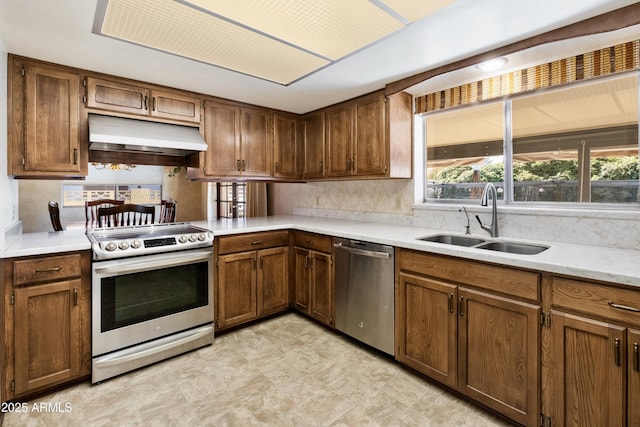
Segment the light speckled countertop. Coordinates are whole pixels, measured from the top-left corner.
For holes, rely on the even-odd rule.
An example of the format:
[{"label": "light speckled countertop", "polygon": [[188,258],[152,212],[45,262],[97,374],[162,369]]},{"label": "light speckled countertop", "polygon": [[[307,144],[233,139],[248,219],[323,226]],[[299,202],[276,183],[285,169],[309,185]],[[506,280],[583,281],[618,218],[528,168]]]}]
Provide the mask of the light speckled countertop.
[{"label": "light speckled countertop", "polygon": [[[623,284],[640,287],[640,251],[544,241],[537,241],[528,239],[523,242],[551,246],[548,250],[536,255],[524,255],[510,254],[475,248],[471,248],[420,241],[415,238],[441,233],[443,230],[369,222],[349,221],[314,217],[292,216],[276,216],[235,220],[195,221],[191,224],[213,231],[216,236],[283,229],[294,229],[341,237],[368,241],[400,247],[459,257],[511,266]],[[90,243],[82,231],[50,233],[25,233],[7,247],[4,252],[0,251],[0,258],[5,258],[90,249]],[[499,240],[519,242],[523,240],[506,236]],[[476,236],[488,240],[488,235],[484,234]],[[448,234],[463,234],[446,232]]]}]

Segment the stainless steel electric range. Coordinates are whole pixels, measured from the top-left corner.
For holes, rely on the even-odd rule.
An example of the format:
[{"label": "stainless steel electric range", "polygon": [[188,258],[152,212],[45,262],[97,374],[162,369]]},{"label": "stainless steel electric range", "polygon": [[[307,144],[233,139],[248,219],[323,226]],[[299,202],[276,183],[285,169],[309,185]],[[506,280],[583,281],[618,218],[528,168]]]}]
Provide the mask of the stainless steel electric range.
[{"label": "stainless steel electric range", "polygon": [[173,223],[139,226],[93,229],[86,232],[92,244],[93,257],[92,268],[92,382],[95,383],[131,370],[213,343],[214,338],[213,279],[213,232],[185,223]]}]

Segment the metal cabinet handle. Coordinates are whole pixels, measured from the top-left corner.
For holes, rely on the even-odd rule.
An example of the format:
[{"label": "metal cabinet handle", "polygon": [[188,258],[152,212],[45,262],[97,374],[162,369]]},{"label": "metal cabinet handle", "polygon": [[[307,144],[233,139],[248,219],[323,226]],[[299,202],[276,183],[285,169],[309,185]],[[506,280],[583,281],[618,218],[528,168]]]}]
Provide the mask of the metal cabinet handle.
[{"label": "metal cabinet handle", "polygon": [[453,303],[453,299],[454,295],[451,293],[448,298],[448,308],[450,313],[454,313]]},{"label": "metal cabinet handle", "polygon": [[242,162],[241,170],[244,172],[245,170],[246,162],[247,161],[243,159]]},{"label": "metal cabinet handle", "polygon": [[640,353],[639,344],[634,342],[633,347],[633,367],[634,371],[639,372],[640,372]]},{"label": "metal cabinet handle", "polygon": [[73,289],[73,294],[74,306],[77,306],[78,304],[78,289],[76,288]]},{"label": "metal cabinet handle", "polygon": [[262,269],[263,267],[263,258],[265,257],[261,256],[259,258],[259,268]]},{"label": "metal cabinet handle", "polygon": [[310,239],[306,239],[305,242],[306,243],[310,245],[314,245],[314,240]]},{"label": "metal cabinet handle", "polygon": [[351,168],[354,172],[355,170],[355,158],[352,158],[351,161]]},{"label": "metal cabinet handle", "polygon": [[458,302],[458,309],[460,317],[464,317],[464,297],[460,296]]},{"label": "metal cabinet handle", "polygon": [[156,111],[156,98],[154,97],[152,97],[152,111]]},{"label": "metal cabinet handle", "polygon": [[621,366],[621,362],[620,345],[620,340],[619,338],[615,338],[614,345],[614,359],[616,366]]},{"label": "metal cabinet handle", "polygon": [[236,170],[239,171],[240,171],[241,163],[241,162],[238,158],[236,165]]},{"label": "metal cabinet handle", "polygon": [[144,110],[148,110],[148,97],[146,96],[144,96]]},{"label": "metal cabinet handle", "polygon": [[611,301],[608,301],[608,305],[613,308],[640,313],[640,309],[634,307],[618,304],[615,303]]},{"label": "metal cabinet handle", "polygon": [[351,170],[352,169],[351,164],[351,159],[349,159],[351,158],[347,159],[347,170]]},{"label": "metal cabinet handle", "polygon": [[254,240],[256,241],[252,241],[251,244],[252,245],[258,245],[263,243],[263,240]]},{"label": "metal cabinet handle", "polygon": [[76,148],[74,148],[73,155],[73,162],[74,164],[78,164],[78,149]]},{"label": "metal cabinet handle", "polygon": [[38,268],[34,271],[37,273],[42,273],[57,272],[62,270],[64,268],[61,266],[57,266],[59,267],[42,268]]}]

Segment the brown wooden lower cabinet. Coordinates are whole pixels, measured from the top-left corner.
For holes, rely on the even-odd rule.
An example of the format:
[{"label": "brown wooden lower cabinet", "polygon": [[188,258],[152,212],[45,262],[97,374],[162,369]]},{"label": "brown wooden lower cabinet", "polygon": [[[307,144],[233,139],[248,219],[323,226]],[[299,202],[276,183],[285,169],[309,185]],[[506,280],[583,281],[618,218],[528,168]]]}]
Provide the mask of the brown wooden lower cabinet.
[{"label": "brown wooden lower cabinet", "polygon": [[[276,232],[252,233],[222,237],[216,240],[217,271],[215,283],[217,303],[217,329],[223,329],[287,309],[289,305],[289,266],[288,231],[278,231]],[[254,247],[256,250],[246,250]]]},{"label": "brown wooden lower cabinet", "polygon": [[628,350],[627,354],[628,376],[628,391],[627,400],[629,425],[640,426],[640,330],[628,330],[627,339],[627,346]]},{"label": "brown wooden lower cabinet", "polygon": [[22,397],[90,375],[90,252],[77,252],[58,255],[21,258],[2,260],[4,278],[3,282],[5,299],[4,364],[2,372],[2,401]]},{"label": "brown wooden lower cabinet", "polygon": [[[475,280],[481,283],[494,281],[496,292],[503,292],[512,288],[514,279],[505,276],[510,272],[499,266],[493,271],[491,265],[473,263],[411,251],[398,250],[395,257],[399,270],[396,291],[396,359],[401,362],[489,407],[521,424],[531,426],[539,425],[539,410],[540,306],[534,301],[529,303],[512,298],[458,285],[463,278],[472,286]],[[520,277],[522,271],[514,270],[514,278]]]}]

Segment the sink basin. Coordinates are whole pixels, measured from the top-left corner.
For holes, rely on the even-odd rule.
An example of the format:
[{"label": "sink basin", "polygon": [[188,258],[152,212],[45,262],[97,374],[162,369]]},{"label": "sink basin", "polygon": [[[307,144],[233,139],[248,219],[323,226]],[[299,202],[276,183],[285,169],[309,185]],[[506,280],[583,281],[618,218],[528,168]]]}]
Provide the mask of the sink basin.
[{"label": "sink basin", "polygon": [[544,251],[549,247],[543,246],[510,242],[506,242],[492,241],[477,246],[477,248],[515,254],[534,255]]},{"label": "sink basin", "polygon": [[416,239],[418,240],[461,246],[471,247],[485,242],[485,240],[476,238],[457,235],[440,234],[418,238]]}]

